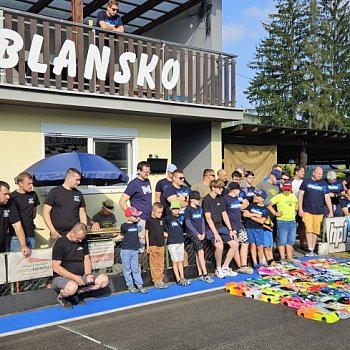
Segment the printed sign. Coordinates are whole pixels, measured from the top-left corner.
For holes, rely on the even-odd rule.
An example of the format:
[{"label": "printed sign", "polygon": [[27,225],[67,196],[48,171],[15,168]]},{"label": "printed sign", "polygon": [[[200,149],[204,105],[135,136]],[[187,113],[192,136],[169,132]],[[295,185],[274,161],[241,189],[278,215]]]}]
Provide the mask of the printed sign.
[{"label": "printed sign", "polygon": [[323,230],[326,234],[327,238],[329,253],[342,252],[350,250],[350,217],[336,217],[334,218],[325,218],[323,225]]},{"label": "printed sign", "polygon": [[102,268],[109,267],[113,266],[114,262],[114,242],[111,240],[102,240],[100,241],[89,241],[89,251],[93,269],[97,269]]},{"label": "printed sign", "polygon": [[33,279],[45,277],[52,276],[52,249],[50,248],[44,249],[32,250],[31,256],[27,257],[24,257],[21,252],[16,252],[8,253],[7,261],[8,267],[8,282],[13,282]]},{"label": "printed sign", "polygon": [[0,254],[0,284],[5,284],[6,282],[6,271],[5,258],[5,254]]}]

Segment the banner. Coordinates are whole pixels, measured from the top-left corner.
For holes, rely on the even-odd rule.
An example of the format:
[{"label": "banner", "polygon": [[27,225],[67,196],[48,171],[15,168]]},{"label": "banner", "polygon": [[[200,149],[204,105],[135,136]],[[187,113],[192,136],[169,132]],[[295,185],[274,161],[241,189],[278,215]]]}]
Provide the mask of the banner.
[{"label": "banner", "polygon": [[102,240],[100,241],[89,241],[89,251],[93,269],[97,269],[102,268],[109,267],[113,266],[114,262],[114,242],[111,240]]},{"label": "banner", "polygon": [[323,230],[326,235],[327,239],[328,247],[328,252],[331,253],[349,251],[350,249],[350,217],[336,217],[334,218],[325,218],[323,225]]},{"label": "banner", "polygon": [[8,253],[7,261],[8,267],[8,282],[13,282],[33,279],[45,277],[52,276],[52,248],[43,249],[33,250],[29,257],[24,257],[21,252],[16,252]]},{"label": "banner", "polygon": [[5,284],[7,282],[6,277],[6,269],[5,254],[0,254],[0,285],[3,284]]}]

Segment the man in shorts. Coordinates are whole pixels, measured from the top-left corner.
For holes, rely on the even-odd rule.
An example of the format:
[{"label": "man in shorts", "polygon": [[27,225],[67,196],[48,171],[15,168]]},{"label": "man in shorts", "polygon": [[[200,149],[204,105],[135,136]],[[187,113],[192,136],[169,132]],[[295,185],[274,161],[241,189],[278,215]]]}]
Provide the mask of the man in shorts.
[{"label": "man in shorts", "polygon": [[66,235],[59,238],[53,247],[52,254],[53,282],[54,289],[59,293],[57,300],[60,306],[67,309],[71,309],[72,305],[85,304],[85,301],[81,298],[81,294],[88,291],[96,290],[107,287],[109,283],[108,275],[103,274],[93,273],[86,237],[87,227],[84,223],[77,223]]},{"label": "man in shorts", "polygon": [[304,256],[313,256],[317,255],[314,250],[317,242],[317,238],[321,230],[321,225],[325,211],[324,204],[325,202],[329,211],[328,217],[333,217],[333,210],[328,187],[326,181],[322,179],[323,175],[323,169],[320,167],[316,167],[312,173],[312,177],[304,180],[301,185],[299,191],[299,215],[302,219],[306,228],[306,237],[308,246],[308,250]]},{"label": "man in shorts", "polygon": [[[215,275],[219,278],[224,278],[227,276],[236,276],[237,272],[233,271],[229,266],[238,249],[238,242],[237,237],[233,230],[228,216],[226,212],[225,203],[223,198],[221,195],[225,184],[220,180],[212,180],[210,183],[210,188],[211,192],[203,198],[203,209],[206,222],[206,238],[215,246],[215,256],[216,266]],[[222,265],[223,248],[225,243],[229,245],[225,260]]]}]

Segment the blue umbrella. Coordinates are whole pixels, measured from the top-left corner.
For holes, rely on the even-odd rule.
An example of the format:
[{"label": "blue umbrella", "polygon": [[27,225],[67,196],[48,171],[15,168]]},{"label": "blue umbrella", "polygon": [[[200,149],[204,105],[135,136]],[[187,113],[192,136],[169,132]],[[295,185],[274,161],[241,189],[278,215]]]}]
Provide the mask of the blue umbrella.
[{"label": "blue umbrella", "polygon": [[29,167],[26,171],[34,176],[34,186],[38,187],[43,186],[49,186],[58,185],[63,183],[65,172],[70,168],[77,168],[82,174],[81,185],[109,185],[119,183],[127,183],[129,179],[128,175],[112,163],[100,156],[87,153],[73,152],[55,155],[41,160]]}]

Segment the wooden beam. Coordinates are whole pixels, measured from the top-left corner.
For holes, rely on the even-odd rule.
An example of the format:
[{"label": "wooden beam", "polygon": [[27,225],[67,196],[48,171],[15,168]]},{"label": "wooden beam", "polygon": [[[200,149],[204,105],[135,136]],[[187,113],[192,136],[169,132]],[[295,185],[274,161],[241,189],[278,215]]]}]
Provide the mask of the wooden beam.
[{"label": "wooden beam", "polygon": [[39,14],[42,10],[53,2],[53,0],[38,0],[40,1],[36,1],[28,10],[28,12],[33,13]]},{"label": "wooden beam", "polygon": [[107,2],[107,0],[95,0],[93,1],[84,7],[83,12],[83,16],[84,18],[89,16],[97,10],[100,9],[102,10],[102,8]]},{"label": "wooden beam", "polygon": [[76,23],[83,23],[83,17],[84,19],[83,12],[83,0],[72,0],[72,8],[71,6],[72,14],[72,21]]},{"label": "wooden beam", "polygon": [[152,9],[164,1],[165,0],[149,0],[147,1],[141,5],[137,6],[136,8],[122,16],[122,21],[124,25],[130,22],[144,13]]},{"label": "wooden beam", "polygon": [[132,34],[141,35],[148,31],[173,18],[179,14],[188,10],[194,6],[202,2],[202,0],[189,0],[189,1],[169,12],[168,13],[147,25],[142,28],[139,29]]}]

